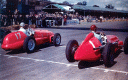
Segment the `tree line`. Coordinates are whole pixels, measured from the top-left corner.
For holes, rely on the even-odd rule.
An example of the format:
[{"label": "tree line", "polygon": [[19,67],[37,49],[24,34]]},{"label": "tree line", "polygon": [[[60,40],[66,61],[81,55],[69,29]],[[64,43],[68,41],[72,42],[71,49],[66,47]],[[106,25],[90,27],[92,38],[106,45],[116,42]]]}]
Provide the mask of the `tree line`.
[{"label": "tree line", "polygon": [[[87,4],[87,2],[85,1],[81,1],[83,2],[78,2],[77,5],[81,5],[86,6]],[[109,4],[105,6],[105,8],[112,9],[114,9],[114,6],[111,4]],[[67,5],[71,4],[67,1],[64,1],[63,4]],[[93,5],[93,7],[100,7],[97,5]]]}]

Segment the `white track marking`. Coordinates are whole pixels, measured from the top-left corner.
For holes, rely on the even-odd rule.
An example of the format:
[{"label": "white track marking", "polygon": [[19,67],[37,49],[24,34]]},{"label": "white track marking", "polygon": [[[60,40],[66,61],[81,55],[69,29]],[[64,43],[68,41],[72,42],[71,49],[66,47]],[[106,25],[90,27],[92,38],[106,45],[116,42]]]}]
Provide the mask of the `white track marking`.
[{"label": "white track marking", "polygon": [[58,46],[61,47],[65,47],[66,49],[66,46]]},{"label": "white track marking", "polygon": [[[27,60],[34,60],[35,62],[39,61],[37,62],[44,62],[57,64],[66,65],[68,67],[73,66],[78,67],[78,65],[73,64],[69,64],[60,62],[50,61],[40,59],[36,59],[23,57],[15,56],[5,55],[3,56],[7,56],[9,58],[17,58],[25,60],[29,59]],[[122,73],[126,75],[128,74],[128,72],[124,71],[114,70],[101,68],[93,67],[89,67],[91,68],[86,68],[88,69],[92,68],[91,69],[99,70],[103,70],[105,72],[113,72]],[[1,54],[0,53],[0,55],[1,55]]]},{"label": "white track marking", "polygon": [[89,42],[93,47],[94,49],[95,47],[95,46],[92,41],[89,41]]}]

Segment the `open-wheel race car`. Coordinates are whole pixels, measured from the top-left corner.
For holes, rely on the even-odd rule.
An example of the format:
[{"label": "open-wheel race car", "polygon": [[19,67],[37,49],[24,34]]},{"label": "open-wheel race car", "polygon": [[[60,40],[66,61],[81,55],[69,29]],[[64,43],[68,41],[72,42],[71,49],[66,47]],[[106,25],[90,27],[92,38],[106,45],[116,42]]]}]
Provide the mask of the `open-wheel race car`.
[{"label": "open-wheel race car", "polygon": [[34,33],[32,36],[27,36],[24,32],[20,31],[12,32],[6,35],[2,41],[1,45],[2,49],[7,50],[11,50],[22,49],[27,52],[29,53],[34,52],[36,46],[46,43],[50,43],[56,45],[54,46],[59,46],[61,42],[61,35],[59,33],[55,33],[55,34],[52,32],[47,30],[43,30],[33,29]]},{"label": "open-wheel race car", "polygon": [[128,38],[127,36],[125,40],[123,44],[123,41],[119,41],[119,38],[117,36],[113,35],[106,35],[100,34],[102,38],[103,42],[103,44],[100,43],[102,42],[98,41],[100,40],[96,38],[92,32],[88,34],[84,40],[80,45],[80,47],[77,41],[75,40],[70,40],[67,45],[66,48],[65,52],[67,60],[70,62],[80,61],[93,62],[101,60],[103,60],[103,62],[105,66],[106,67],[110,67],[108,66],[113,65],[114,61],[114,59],[113,55],[117,53],[116,52],[124,47],[124,53],[127,54],[128,54]]}]

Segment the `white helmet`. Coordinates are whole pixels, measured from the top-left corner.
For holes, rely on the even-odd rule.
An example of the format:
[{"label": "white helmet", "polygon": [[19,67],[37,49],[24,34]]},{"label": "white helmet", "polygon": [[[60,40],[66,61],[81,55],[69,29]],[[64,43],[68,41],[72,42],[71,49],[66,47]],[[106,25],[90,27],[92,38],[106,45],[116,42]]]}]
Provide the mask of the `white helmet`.
[{"label": "white helmet", "polygon": [[24,27],[26,25],[24,24],[26,23],[22,22],[21,21],[20,26]]}]

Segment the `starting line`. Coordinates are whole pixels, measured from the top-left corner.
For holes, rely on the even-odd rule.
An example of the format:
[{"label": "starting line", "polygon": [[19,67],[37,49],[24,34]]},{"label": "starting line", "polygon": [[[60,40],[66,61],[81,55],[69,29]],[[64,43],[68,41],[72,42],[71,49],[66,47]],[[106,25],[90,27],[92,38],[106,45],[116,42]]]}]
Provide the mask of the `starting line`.
[{"label": "starting line", "polygon": [[[9,58],[17,58],[25,60],[34,60],[36,62],[45,62],[49,63],[58,64],[64,65],[68,67],[73,66],[78,67],[78,65],[73,64],[69,64],[60,62],[50,61],[40,59],[36,59],[23,57],[16,56],[4,55],[5,56]],[[128,72],[124,71],[114,70],[101,68],[93,67],[89,67],[91,68],[86,68],[88,69],[92,68],[91,69],[99,70],[103,70],[105,72],[113,72],[122,73],[126,75],[128,74]],[[1,55],[1,54],[0,53],[0,55]]]}]

